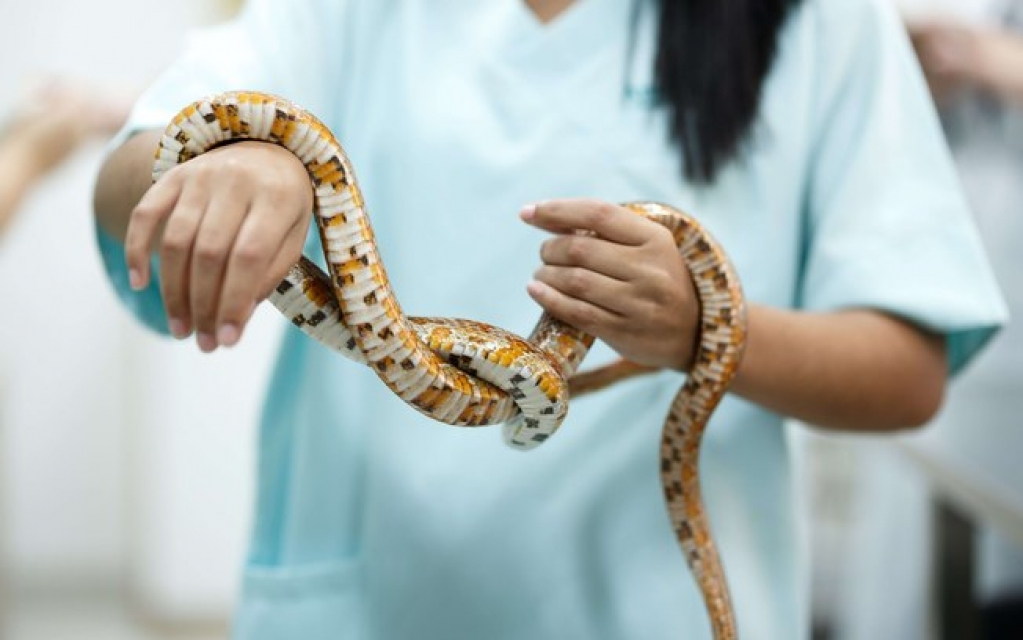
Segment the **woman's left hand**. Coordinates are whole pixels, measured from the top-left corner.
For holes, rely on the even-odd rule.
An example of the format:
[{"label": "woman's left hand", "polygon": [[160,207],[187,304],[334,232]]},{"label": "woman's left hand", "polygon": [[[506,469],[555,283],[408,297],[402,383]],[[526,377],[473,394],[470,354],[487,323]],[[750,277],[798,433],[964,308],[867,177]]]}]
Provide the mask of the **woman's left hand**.
[{"label": "woman's left hand", "polygon": [[623,357],[638,364],[687,371],[693,360],[698,331],[698,304],[692,280],[670,233],[666,228],[623,207],[595,200],[574,199],[549,201],[525,207],[519,215],[525,222],[557,235],[542,244],[540,255],[543,262],[527,289],[532,298],[555,317],[603,340]]}]

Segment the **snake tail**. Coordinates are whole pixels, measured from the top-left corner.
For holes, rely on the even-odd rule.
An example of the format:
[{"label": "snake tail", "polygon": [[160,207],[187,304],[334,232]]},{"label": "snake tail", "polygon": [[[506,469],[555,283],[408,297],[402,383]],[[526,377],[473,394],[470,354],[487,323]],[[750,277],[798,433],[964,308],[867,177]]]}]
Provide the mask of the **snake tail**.
[{"label": "snake tail", "polygon": [[701,444],[710,417],[724,395],[740,364],[746,340],[746,310],[739,280],[722,248],[694,219],[683,219],[678,224],[676,231],[681,253],[693,280],[700,303],[700,336],[694,360],[685,383],[673,400],[662,432],[661,449],[661,480],[670,519],[681,548],[703,598],[715,640],[734,640],[737,636],[737,623],[725,573],[711,529],[702,495],[699,475]]}]

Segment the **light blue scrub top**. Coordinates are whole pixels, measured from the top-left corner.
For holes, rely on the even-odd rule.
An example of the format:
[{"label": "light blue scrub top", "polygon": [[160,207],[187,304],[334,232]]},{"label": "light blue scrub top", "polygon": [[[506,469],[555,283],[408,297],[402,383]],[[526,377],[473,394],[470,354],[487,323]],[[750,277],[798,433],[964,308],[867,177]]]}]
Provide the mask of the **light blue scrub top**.
[{"label": "light blue scrub top", "polygon": [[[544,236],[517,220],[523,203],[566,196],[665,201],[696,214],[728,248],[752,302],[814,310],[869,306],[890,311],[948,336],[951,367],[958,369],[1003,320],[1003,307],[962,198],[932,107],[897,18],[881,1],[807,0],[787,24],[750,148],[708,188],[681,180],[678,150],[667,141],[665,114],[652,106],[652,59],[657,31],[651,6],[641,13],[630,58],[631,1],[581,0],[550,26],[540,25],[521,0],[252,0],[238,22],[193,36],[183,56],[139,102],[126,131],[163,126],[186,102],[224,89],[263,89],[295,99],[325,120],[344,142],[358,172],[389,273],[408,313],[475,318],[527,333],[540,313],[525,293]],[[669,372],[629,382],[575,403],[559,434],[528,455],[504,448],[497,429],[462,430],[430,422],[392,397],[374,375],[290,330],[283,343],[261,425],[258,511],[234,635],[240,639],[631,640],[710,637],[705,611],[667,521],[658,475],[658,441],[663,418],[682,377]],[[808,636],[807,578],[781,418],[733,397],[724,403],[710,426],[702,463],[706,496],[745,639],[794,640]],[[166,331],[158,290],[130,293],[120,247],[101,235],[100,244],[112,279],[126,304],[149,326]]]}]

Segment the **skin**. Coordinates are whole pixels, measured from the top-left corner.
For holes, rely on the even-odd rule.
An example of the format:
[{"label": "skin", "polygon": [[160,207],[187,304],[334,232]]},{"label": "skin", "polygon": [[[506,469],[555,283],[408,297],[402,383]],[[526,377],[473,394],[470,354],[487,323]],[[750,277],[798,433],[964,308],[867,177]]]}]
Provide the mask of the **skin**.
[{"label": "skin", "polygon": [[548,23],[556,18],[569,7],[573,4],[575,0],[525,0],[525,3],[533,12],[542,23]]},{"label": "skin", "polygon": [[205,352],[236,344],[257,303],[263,300],[300,256],[311,218],[313,190],[303,165],[291,153],[275,145],[258,142],[242,142],[215,149],[168,172],[156,185],[149,186],[153,154],[160,134],[150,131],[132,138],[106,162],[100,173],[94,204],[99,223],[109,234],[124,241],[131,285],[138,290],[150,283],[150,254],[155,251],[160,257],[162,292],[172,335],[181,339],[195,333],[198,346]]},{"label": "skin", "polygon": [[83,89],[53,81],[41,86],[27,99],[14,117],[0,132],[0,206],[0,236],[13,220],[19,205],[34,184],[64,161],[80,144],[94,137],[111,133],[116,130],[127,115],[126,106],[98,97]]},{"label": "skin", "polygon": [[[750,304],[748,311],[748,337],[745,355],[731,391],[778,413],[824,427],[852,431],[885,431],[920,425],[930,419],[940,406],[947,372],[943,340],[900,320],[871,309],[852,309],[826,313],[810,313]],[[525,222],[555,234],[540,248],[542,266],[526,289],[537,303],[561,319],[601,338],[627,359],[647,366],[689,370],[697,336],[698,305],[693,285],[669,233],[662,227],[616,205],[593,200],[561,200],[526,206],[520,214]],[[574,230],[586,230],[599,238],[580,237]]]},{"label": "skin", "polygon": [[1023,107],[1023,37],[1010,31],[998,28],[982,27],[950,21],[911,22],[908,27],[913,44],[934,96],[939,103],[946,102],[963,89],[973,88],[989,94],[998,100]]},{"label": "skin", "polygon": [[[310,219],[312,192],[302,164],[286,150],[256,141],[229,145],[173,169],[157,186],[148,186],[157,132],[138,134],[110,156],[99,176],[95,198],[96,219],[111,236],[125,240],[128,265],[135,287],[142,288],[150,281],[149,260],[152,251],[161,255],[163,292],[175,335],[182,338],[194,332],[204,352],[236,344],[252,311],[298,258]],[[943,340],[896,318],[871,309],[852,309],[826,313],[807,313],[752,304],[749,310],[749,338],[743,363],[732,391],[777,412],[828,428],[857,431],[883,431],[921,425],[940,407],[947,372]],[[667,230],[614,204],[593,200],[554,200],[524,207],[521,220],[553,234],[540,247],[541,264],[526,290],[541,307],[607,342],[623,356],[640,364],[686,370],[690,366],[697,337],[697,302],[690,278]],[[528,1],[541,20],[550,21],[572,3]],[[580,237],[578,230],[590,232],[594,237]]]},{"label": "skin", "polygon": [[29,150],[18,141],[0,141],[0,167],[7,169],[0,174],[0,238],[13,221],[15,213],[19,205],[30,188],[36,181],[41,174],[36,162],[25,155]]}]

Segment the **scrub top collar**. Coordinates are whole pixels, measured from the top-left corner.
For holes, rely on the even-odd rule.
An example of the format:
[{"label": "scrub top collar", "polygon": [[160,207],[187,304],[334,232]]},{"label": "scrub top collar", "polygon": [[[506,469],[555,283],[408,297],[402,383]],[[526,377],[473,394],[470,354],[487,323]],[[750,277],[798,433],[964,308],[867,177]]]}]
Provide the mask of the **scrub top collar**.
[{"label": "scrub top collar", "polygon": [[609,44],[624,46],[626,33],[631,22],[633,0],[578,0],[550,22],[543,23],[524,0],[503,0],[511,5],[507,14],[509,18],[501,46],[510,62],[540,77],[554,76],[564,78],[565,74],[586,67],[608,49]]}]

